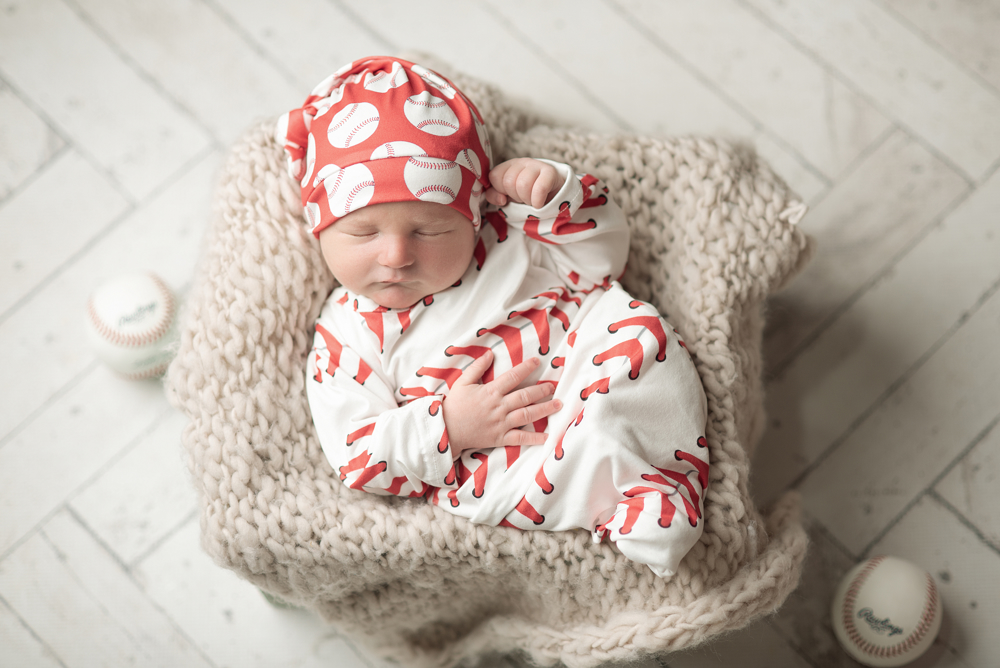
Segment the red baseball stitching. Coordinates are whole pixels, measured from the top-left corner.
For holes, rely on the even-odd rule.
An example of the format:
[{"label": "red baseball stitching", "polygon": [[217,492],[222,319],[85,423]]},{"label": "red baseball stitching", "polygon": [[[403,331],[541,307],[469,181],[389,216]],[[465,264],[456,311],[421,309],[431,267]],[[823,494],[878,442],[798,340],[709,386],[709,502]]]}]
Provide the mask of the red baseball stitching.
[{"label": "red baseball stitching", "polygon": [[[477,168],[475,168],[477,163],[470,158],[469,155],[475,156],[475,152],[473,150],[466,148],[459,152],[458,156],[463,156],[464,158],[469,164],[478,179],[481,175],[481,165]],[[478,160],[478,156],[476,156],[476,160]]]},{"label": "red baseball stitching", "polygon": [[[344,170],[342,169],[337,172],[337,173],[332,186],[333,187],[328,190],[330,197],[335,196],[342,182],[343,178]],[[324,179],[324,183],[327,181]]]},{"label": "red baseball stitching", "polygon": [[845,603],[842,615],[845,631],[850,639],[859,650],[873,657],[884,658],[896,657],[908,651],[921,642],[928,633],[934,621],[934,614],[937,608],[938,594],[933,580],[928,574],[926,588],[928,594],[926,603],[919,622],[912,633],[893,646],[881,647],[862,638],[854,622],[854,604],[861,587],[873,571],[886,557],[880,556],[872,559],[852,581],[845,596]]},{"label": "red baseball stitching", "polygon": [[373,122],[378,122],[379,118],[372,117],[362,121],[349,133],[344,142],[344,148],[349,148],[354,136],[365,126]]},{"label": "red baseball stitching", "polygon": [[122,375],[129,380],[141,380],[157,376],[161,374],[166,370],[170,363],[170,361],[165,361],[159,365],[144,371],[132,373],[123,373]]},{"label": "red baseball stitching", "polygon": [[419,198],[431,192],[442,192],[447,194],[453,198],[457,196],[453,190],[447,186],[435,184],[423,187],[414,193],[415,196]]},{"label": "red baseball stitching", "polygon": [[162,298],[166,305],[165,314],[154,328],[146,331],[127,335],[115,330],[109,324],[105,323],[98,313],[92,295],[88,300],[87,308],[89,319],[101,337],[116,345],[126,347],[137,347],[149,344],[163,336],[169,328],[173,318],[175,305],[172,294],[164,283],[156,275],[148,274],[158,289]]},{"label": "red baseball stitching", "polygon": [[446,101],[435,102],[431,102],[420,100],[415,100],[411,98],[408,101],[412,104],[419,106],[422,106],[430,108],[436,108],[447,107],[448,105]]},{"label": "red baseball stitching", "polygon": [[441,162],[432,162],[420,160],[416,157],[410,157],[409,161],[420,168],[436,170],[444,170],[451,169],[452,167],[457,165],[457,163],[452,162],[441,159]]},{"label": "red baseball stitching", "polygon": [[417,129],[423,130],[424,125],[443,125],[449,128],[456,129],[456,130],[460,127],[448,121],[439,119],[429,119],[422,121],[416,125]]},{"label": "red baseball stitching", "polygon": [[359,103],[353,103],[350,108],[346,116],[339,122],[334,126],[330,128],[329,132],[337,131],[351,118],[360,106]]},{"label": "red baseball stitching", "polygon": [[353,200],[360,192],[366,188],[375,186],[374,181],[365,181],[356,185],[348,195],[345,202],[345,209],[348,213],[352,211],[351,206]]}]

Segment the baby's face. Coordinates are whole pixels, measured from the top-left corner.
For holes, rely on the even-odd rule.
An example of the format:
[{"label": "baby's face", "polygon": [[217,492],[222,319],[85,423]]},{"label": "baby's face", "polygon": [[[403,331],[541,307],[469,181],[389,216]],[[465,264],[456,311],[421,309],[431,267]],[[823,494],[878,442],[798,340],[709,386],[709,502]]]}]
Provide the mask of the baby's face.
[{"label": "baby's face", "polygon": [[426,296],[451,286],[461,278],[471,261],[475,243],[475,235],[472,223],[460,213],[444,205],[427,202],[395,202],[371,205],[350,213],[322,231],[319,238],[325,260],[337,280],[352,292],[368,297],[380,305],[389,308],[407,308]]}]

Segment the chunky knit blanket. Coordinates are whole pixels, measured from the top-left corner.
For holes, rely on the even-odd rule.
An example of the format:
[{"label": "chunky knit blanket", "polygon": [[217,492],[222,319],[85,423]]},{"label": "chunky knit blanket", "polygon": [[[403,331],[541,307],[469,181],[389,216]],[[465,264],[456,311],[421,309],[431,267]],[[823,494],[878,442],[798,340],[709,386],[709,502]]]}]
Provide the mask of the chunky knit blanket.
[{"label": "chunky knit blanket", "polygon": [[436,64],[464,90],[486,117],[498,161],[517,154],[558,160],[603,179],[628,217],[634,239],[623,284],[637,297],[655,304],[687,341],[706,389],[711,470],[703,535],[671,579],[657,578],[647,567],[628,561],[609,543],[593,544],[588,531],[548,532],[476,525],[419,500],[377,496],[345,488],[323,456],[313,428],[304,388],[305,361],[318,312],[335,283],[304,224],[297,186],[286,175],[282,148],[273,141],[271,121],[252,129],[232,150],[216,194],[216,211],[182,321],[182,344],[166,380],[171,399],[190,419],[182,439],[200,499],[203,546],[215,561],[284,601],[314,610],[357,641],[406,666],[453,666],[490,653],[518,652],[540,666],[586,667],[690,647],[775,610],[796,586],[807,541],[798,516],[798,499],[789,494],[763,515],[748,494],[749,455],[763,428],[761,344],[764,299],[798,272],[810,254],[812,243],[795,225],[806,208],[752,151],[710,139],[670,139],[592,134],[548,126],[506,102],[497,90]]}]

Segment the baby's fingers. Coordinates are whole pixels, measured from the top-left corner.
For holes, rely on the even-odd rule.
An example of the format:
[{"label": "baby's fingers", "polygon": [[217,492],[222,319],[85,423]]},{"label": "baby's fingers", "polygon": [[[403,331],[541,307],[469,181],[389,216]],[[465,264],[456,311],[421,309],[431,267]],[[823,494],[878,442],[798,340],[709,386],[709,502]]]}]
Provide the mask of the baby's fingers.
[{"label": "baby's fingers", "polygon": [[487,350],[473,361],[462,373],[458,379],[453,383],[457,386],[462,385],[477,385],[482,377],[493,362],[493,354],[491,350]]},{"label": "baby's fingers", "polygon": [[531,432],[519,429],[513,429],[505,433],[502,445],[509,446],[540,445],[546,441],[547,434],[543,432]]},{"label": "baby's fingers", "polygon": [[505,185],[505,178],[512,165],[513,161],[505,161],[491,170],[488,176],[492,189],[502,195],[506,196],[510,194]]},{"label": "baby's fingers", "polygon": [[540,362],[539,358],[531,358],[522,362],[495,379],[492,383],[493,387],[502,395],[506,395],[513,391],[529,375],[539,366]]},{"label": "baby's fingers", "polygon": [[533,404],[549,396],[554,393],[554,387],[552,383],[548,382],[543,382],[536,385],[530,386],[516,390],[507,395],[504,400],[504,407],[509,411]]},{"label": "baby's fingers", "polygon": [[562,408],[562,402],[558,400],[552,400],[543,403],[535,404],[516,409],[510,412],[507,417],[506,426],[511,428],[515,428],[530,424],[553,414]]},{"label": "baby's fingers", "polygon": [[532,193],[539,174],[540,169],[538,165],[543,163],[529,163],[520,166],[507,172],[504,177],[504,185],[509,195],[516,201],[533,206],[532,197]]},{"label": "baby's fingers", "polygon": [[493,187],[489,187],[486,191],[484,195],[487,202],[499,207],[506,205],[508,201],[508,197]]},{"label": "baby's fingers", "polygon": [[549,200],[551,195],[558,191],[562,184],[560,178],[559,173],[550,165],[541,162],[539,172],[532,185],[530,196],[530,203],[534,208],[539,209],[543,207]]}]

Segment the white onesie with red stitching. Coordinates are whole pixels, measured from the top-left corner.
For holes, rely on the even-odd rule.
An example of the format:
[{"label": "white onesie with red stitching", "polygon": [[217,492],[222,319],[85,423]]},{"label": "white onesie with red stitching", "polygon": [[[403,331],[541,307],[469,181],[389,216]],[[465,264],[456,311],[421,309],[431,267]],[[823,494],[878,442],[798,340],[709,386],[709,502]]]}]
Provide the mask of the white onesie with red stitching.
[{"label": "white onesie with red stitching", "polygon": [[[704,496],[709,469],[705,437],[706,401],[699,377],[683,341],[650,304],[632,299],[614,279],[624,271],[629,241],[626,221],[600,181],[587,175],[571,178],[543,209],[513,203],[488,213],[469,268],[457,285],[429,296],[408,309],[388,309],[341,287],[332,292],[317,322],[307,381],[312,415],[323,450],[346,486],[374,493],[426,498],[444,509],[478,523],[548,530],[588,529],[596,540],[611,539],[627,557],[647,565],[660,576],[670,576],[701,534]],[[564,408],[526,428],[549,433],[545,444],[465,452],[457,460],[450,449],[441,406],[452,384],[471,361],[491,348],[495,357],[485,382],[533,355],[543,362],[523,384],[551,383]],[[566,165],[556,165],[564,177],[574,176]]]}]

